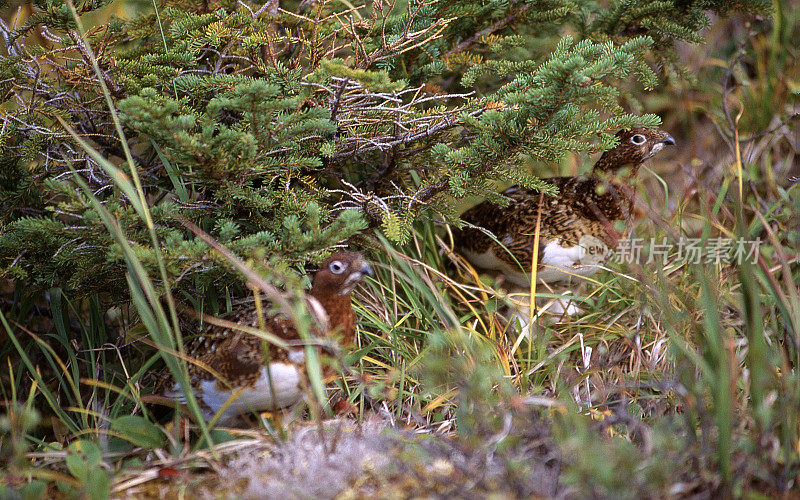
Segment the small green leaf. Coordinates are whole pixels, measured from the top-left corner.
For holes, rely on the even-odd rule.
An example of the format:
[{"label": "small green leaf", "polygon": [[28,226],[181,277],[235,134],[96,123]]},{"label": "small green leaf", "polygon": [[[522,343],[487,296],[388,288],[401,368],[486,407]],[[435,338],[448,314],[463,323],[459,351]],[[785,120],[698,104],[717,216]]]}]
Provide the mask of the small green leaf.
[{"label": "small green leaf", "polygon": [[62,481],[56,480],[55,484],[58,491],[66,495],[70,498],[77,496],[76,489],[69,483]]},{"label": "small green leaf", "polygon": [[[19,489],[19,494],[23,500],[34,500],[44,498],[45,496],[47,486],[47,482],[40,480],[34,480]],[[0,498],[7,498],[2,495],[2,490],[0,490]]]},{"label": "small green leaf", "polygon": [[94,442],[83,440],[72,442],[67,450],[67,454],[65,459],[66,465],[70,473],[76,478],[83,482],[86,481],[90,471],[98,468],[102,461],[101,453],[97,445]]},{"label": "small green leaf", "polygon": [[126,439],[118,437],[112,436],[107,443],[107,451],[110,453],[126,453],[132,451],[136,446]]},{"label": "small green leaf", "polygon": [[85,491],[91,500],[104,500],[110,498],[110,480],[106,471],[100,467],[89,470],[85,483]]},{"label": "small green leaf", "polygon": [[164,441],[164,437],[157,426],[140,416],[132,415],[125,415],[114,419],[111,425],[111,429],[119,433],[120,437],[129,441],[135,445],[144,448],[158,448],[162,446]]}]

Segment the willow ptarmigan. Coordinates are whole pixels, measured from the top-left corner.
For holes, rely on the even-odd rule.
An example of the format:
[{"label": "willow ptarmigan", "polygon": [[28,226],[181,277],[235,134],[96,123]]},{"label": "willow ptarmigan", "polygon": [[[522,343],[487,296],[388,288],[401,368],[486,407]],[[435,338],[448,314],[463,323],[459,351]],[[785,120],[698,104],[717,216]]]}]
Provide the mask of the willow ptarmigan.
[{"label": "willow ptarmigan", "polygon": [[617,246],[623,234],[614,229],[614,221],[622,220],[629,221],[634,201],[635,179],[640,165],[668,145],[674,145],[676,141],[668,134],[659,130],[637,128],[616,133],[620,141],[616,147],[603,153],[588,176],[549,178],[545,180],[558,188],[558,194],[550,196],[516,186],[501,193],[511,200],[506,208],[486,201],[466,211],[461,217],[464,221],[487,230],[495,236],[496,241],[478,228],[468,227],[456,233],[456,247],[475,266],[483,269],[501,271],[512,284],[524,287],[530,286],[530,274],[524,270],[531,265],[537,219],[540,217],[537,280],[546,283],[567,281],[574,276],[587,276],[594,274]]},{"label": "willow ptarmigan", "polygon": [[[281,315],[264,318],[266,331],[290,343],[297,342],[294,348],[283,349],[270,345],[269,359],[265,359],[264,346],[261,337],[230,328],[211,325],[186,345],[186,353],[192,361],[187,365],[192,388],[206,419],[210,420],[234,394],[239,394],[219,416],[219,423],[230,423],[240,415],[260,411],[271,411],[291,406],[300,400],[303,395],[302,382],[305,356],[299,333],[289,319]],[[366,275],[372,275],[372,269],[358,252],[340,252],[329,257],[315,274],[309,294],[309,310],[319,316],[326,316],[329,333],[337,335],[345,346],[355,342],[355,317],[351,302],[351,293]],[[185,398],[179,386],[170,375],[165,375],[156,391],[183,404]],[[258,329],[260,321],[255,307],[247,307],[237,312],[232,322]]]}]

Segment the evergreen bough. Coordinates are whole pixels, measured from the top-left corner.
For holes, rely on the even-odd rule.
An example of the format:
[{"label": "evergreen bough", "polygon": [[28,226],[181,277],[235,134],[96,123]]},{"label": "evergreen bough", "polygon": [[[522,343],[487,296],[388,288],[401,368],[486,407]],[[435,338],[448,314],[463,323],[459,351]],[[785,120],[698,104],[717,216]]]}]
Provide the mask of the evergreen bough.
[{"label": "evergreen bough", "polygon": [[[707,13],[732,10],[767,11],[770,1],[653,0],[481,0],[270,1],[264,5],[244,0],[209,3],[166,1],[143,5],[131,19],[115,18],[88,31],[88,51],[63,0],[35,0],[31,15],[15,29],[1,23],[4,48],[0,57],[0,89],[3,123],[0,133],[0,277],[21,280],[38,289],[63,286],[80,294],[102,291],[123,299],[126,291],[123,254],[74,179],[79,174],[122,227],[142,263],[156,268],[156,256],[144,222],[106,173],[57,121],[63,120],[107,159],[124,170],[136,168],[143,183],[169,274],[181,286],[218,291],[236,281],[221,257],[179,223],[191,220],[246,259],[282,269],[321,260],[330,249],[373,226],[398,243],[406,240],[419,217],[434,217],[457,223],[453,199],[471,195],[488,196],[502,203],[492,181],[509,181],[549,189],[519,166],[523,157],[552,161],[571,151],[598,151],[613,146],[613,133],[622,127],[659,125],[657,116],[627,114],[620,104],[620,94],[656,86],[660,76],[681,73],[672,48],[677,40],[700,42],[699,30],[709,24]],[[128,166],[98,79],[103,81],[120,113],[135,165]],[[102,13],[109,0],[78,1],[78,14]],[[100,77],[92,70],[91,53],[97,54]]]}]

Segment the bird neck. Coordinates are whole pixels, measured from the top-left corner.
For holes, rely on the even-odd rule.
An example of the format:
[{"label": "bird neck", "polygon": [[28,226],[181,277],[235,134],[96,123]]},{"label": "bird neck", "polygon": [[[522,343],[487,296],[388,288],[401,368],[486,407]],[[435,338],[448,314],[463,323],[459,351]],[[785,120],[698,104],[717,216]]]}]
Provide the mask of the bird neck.
[{"label": "bird neck", "polygon": [[[605,178],[613,180],[618,179],[624,181],[629,181],[635,178],[638,174],[638,170],[642,163],[633,163],[620,161],[619,159],[604,154],[594,165],[591,172],[591,177]],[[619,172],[626,167],[630,167],[625,175],[619,175]]]},{"label": "bird neck", "polygon": [[594,165],[592,170],[592,174],[599,172],[604,172],[613,171],[616,167],[617,162],[615,157],[611,153],[611,151],[605,151],[601,156]]},{"label": "bird neck", "polygon": [[342,337],[344,345],[353,344],[355,337],[355,315],[352,307],[350,294],[342,295],[334,293],[321,293],[312,289],[310,295],[317,299],[327,313],[330,327],[329,331]]},{"label": "bird neck", "polygon": [[633,165],[628,174],[623,177],[616,176],[612,171],[594,168],[588,180],[589,185],[586,194],[593,202],[593,206],[598,207],[604,217],[610,221],[627,219],[632,212],[636,189],[635,179],[638,172],[638,165]]}]

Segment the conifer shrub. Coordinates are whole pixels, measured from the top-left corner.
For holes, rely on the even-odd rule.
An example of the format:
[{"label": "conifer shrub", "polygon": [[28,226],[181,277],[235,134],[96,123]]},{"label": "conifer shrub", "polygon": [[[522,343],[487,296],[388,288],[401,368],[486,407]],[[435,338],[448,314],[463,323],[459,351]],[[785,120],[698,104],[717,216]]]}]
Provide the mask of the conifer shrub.
[{"label": "conifer shrub", "polygon": [[[74,6],[87,28],[84,36],[64,0],[35,1],[10,24],[3,21],[0,77],[3,119],[0,140],[0,277],[25,283],[29,291],[60,287],[82,296],[96,291],[123,300],[127,293],[123,253],[76,181],[79,176],[116,219],[140,261],[155,270],[157,255],[146,225],[129,199],[68,129],[125,173],[137,170],[172,285],[202,291],[221,290],[237,281],[219,255],[184,227],[182,219],[195,223],[245,259],[282,269],[320,260],[329,248],[376,229],[397,243],[407,241],[414,221],[426,217],[457,223],[454,200],[471,194],[494,198],[495,180],[547,188],[520,166],[522,158],[553,160],[570,151],[596,151],[610,147],[619,127],[659,124],[656,115],[639,115],[634,94],[657,86],[660,77],[681,75],[672,47],[677,40],[700,42],[699,30],[709,23],[708,13],[740,9],[765,12],[770,3],[702,0],[649,1],[543,0],[530,1],[416,0],[248,2],[158,2],[136,5],[135,15],[87,24],[108,15],[110,1],[80,1]],[[120,113],[123,136],[119,136],[105,96]]]}]

